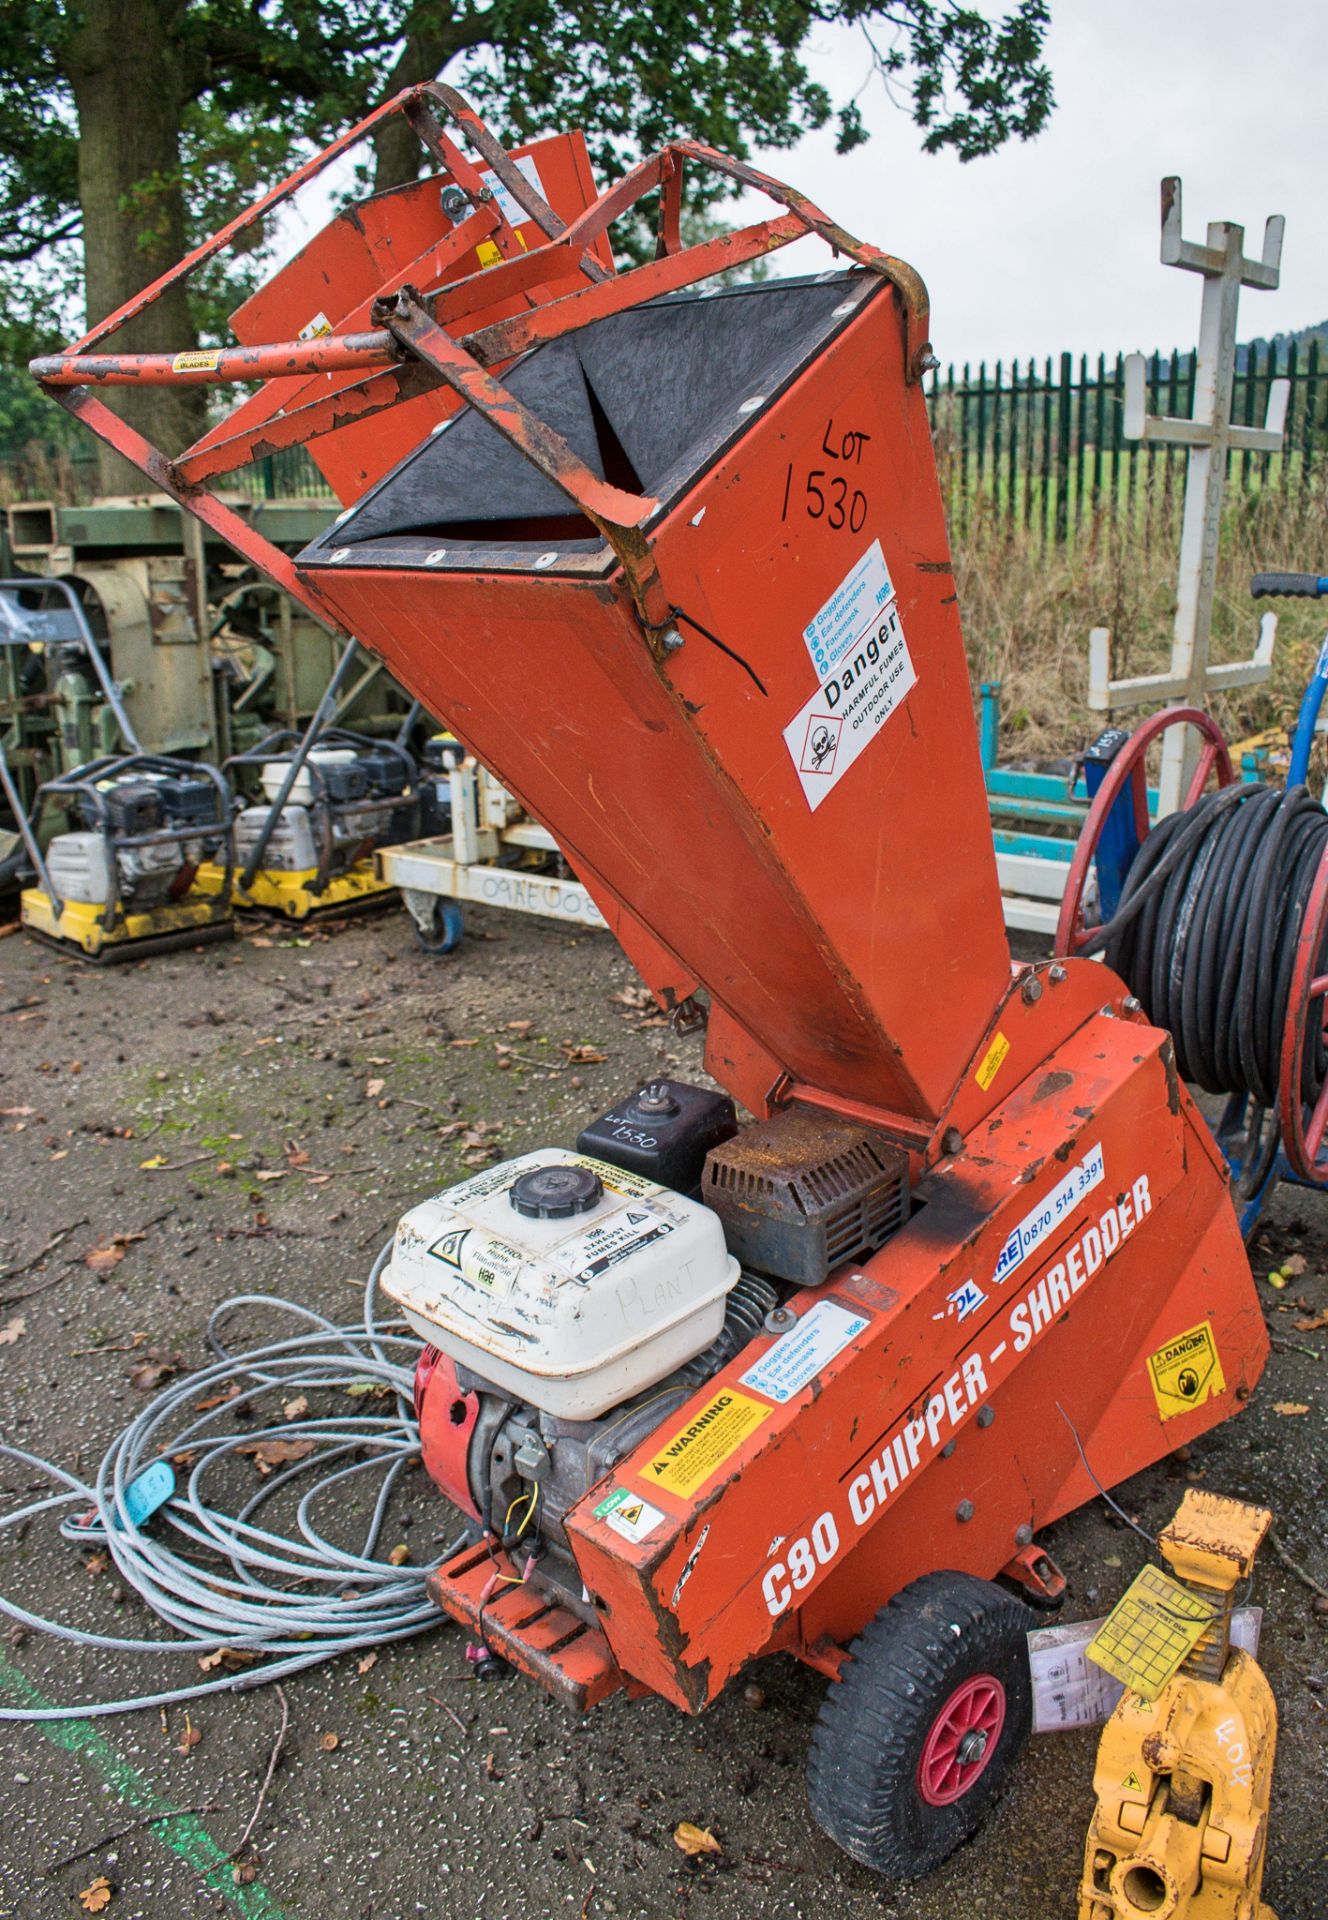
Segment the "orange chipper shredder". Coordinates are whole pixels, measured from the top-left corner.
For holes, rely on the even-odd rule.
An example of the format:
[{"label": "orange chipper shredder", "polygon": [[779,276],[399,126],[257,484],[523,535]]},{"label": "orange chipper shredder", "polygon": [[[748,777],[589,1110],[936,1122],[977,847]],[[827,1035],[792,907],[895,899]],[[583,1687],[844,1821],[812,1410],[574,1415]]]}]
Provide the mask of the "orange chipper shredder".
[{"label": "orange chipper shredder", "polygon": [[[579,134],[506,153],[456,93],[435,84],[404,92],[78,344],[33,366],[47,390],[316,614],[370,648],[550,828],[662,1006],[705,1033],[705,1067],[733,1098],[668,1079],[638,1089],[567,1147],[522,1155],[425,1202],[402,1221],[384,1284],[427,1341],[416,1390],[426,1466],[472,1521],[473,1539],[431,1577],[439,1605],[469,1626],[482,1671],[505,1659],[582,1708],[625,1685],[700,1712],[752,1656],[784,1650],[831,1677],[809,1767],[815,1816],[857,1858],[898,1875],[926,1870],[977,1825],[1029,1733],[1028,1603],[1064,1590],[1035,1530],[1232,1414],[1259,1378],[1267,1343],[1219,1152],[1176,1075],[1171,1042],[1097,963],[1010,964],[954,585],[920,377],[932,362],[923,282],[775,180],[692,142],[674,142],[596,198]],[[236,315],[237,348],[112,357],[100,343],[390,112],[409,117],[439,171],[339,216]],[[265,543],[204,482],[290,445],[308,445],[348,509],[293,562]],[[167,457],[116,416],[98,389],[144,381],[262,384],[186,453]],[[773,216],[693,247],[679,237],[683,173],[712,168],[777,203]],[[713,277],[812,233],[834,258],[815,276],[724,286]],[[658,257],[617,275],[606,239],[612,221],[659,191]]]}]

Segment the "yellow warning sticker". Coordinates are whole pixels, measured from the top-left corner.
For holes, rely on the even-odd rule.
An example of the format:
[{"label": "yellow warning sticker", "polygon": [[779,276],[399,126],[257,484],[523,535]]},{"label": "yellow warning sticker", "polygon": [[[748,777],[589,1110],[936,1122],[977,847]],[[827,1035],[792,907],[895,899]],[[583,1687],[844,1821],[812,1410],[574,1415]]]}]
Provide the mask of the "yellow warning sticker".
[{"label": "yellow warning sticker", "polygon": [[1121,1787],[1126,1790],[1138,1793],[1143,1793],[1143,1784],[1136,1770],[1130,1770],[1121,1780]]},{"label": "yellow warning sticker", "polygon": [[173,371],[178,373],[191,372],[215,371],[219,363],[220,349],[184,351],[176,355],[172,361]]},{"label": "yellow warning sticker", "polygon": [[657,1450],[641,1473],[647,1484],[664,1489],[680,1497],[690,1496],[732,1456],[744,1439],[770,1415],[772,1408],[742,1393],[727,1389],[715,1395],[692,1419]]},{"label": "yellow warning sticker", "polygon": [[1201,1405],[1215,1394],[1225,1393],[1226,1385],[1211,1324],[1205,1321],[1175,1337],[1148,1357],[1148,1369],[1160,1416],[1164,1421],[1176,1417]]},{"label": "yellow warning sticker", "polygon": [[1214,1617],[1213,1606],[1156,1567],[1148,1566],[1137,1577],[1087,1647],[1086,1657],[1148,1701],[1154,1701],[1198,1642]]},{"label": "yellow warning sticker", "polygon": [[[503,260],[504,256],[496,244],[491,240],[486,239],[477,244],[476,252],[482,267],[487,268],[497,265]],[[526,242],[520,230],[515,230],[515,237],[522,250],[526,250]]]},{"label": "yellow warning sticker", "polygon": [[1004,1062],[1010,1050],[1010,1042],[1004,1034],[998,1031],[979,1064],[974,1075],[979,1085],[984,1091],[988,1089]]}]

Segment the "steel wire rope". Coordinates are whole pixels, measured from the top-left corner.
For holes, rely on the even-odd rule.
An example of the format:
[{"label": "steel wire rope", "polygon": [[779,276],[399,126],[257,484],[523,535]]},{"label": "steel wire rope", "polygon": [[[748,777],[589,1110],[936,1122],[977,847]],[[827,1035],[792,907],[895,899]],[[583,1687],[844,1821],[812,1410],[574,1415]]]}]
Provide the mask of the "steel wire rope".
[{"label": "steel wire rope", "polygon": [[[1180,1077],[1214,1094],[1245,1095],[1264,1111],[1277,1104],[1283,1038],[1297,950],[1311,890],[1328,846],[1328,812],[1302,785],[1286,791],[1245,782],[1205,794],[1192,807],[1165,817],[1147,834],[1128,871],[1117,912],[1091,935],[1081,952],[1100,952],[1141,1003],[1149,1019],[1172,1033]],[[1312,1109],[1324,1084],[1328,1061],[1323,1033],[1316,1027],[1306,1045],[1300,1097]]]},{"label": "steel wire rope", "polygon": [[[374,1312],[377,1282],[391,1250],[390,1241],[373,1262],[365,1289],[362,1325],[340,1325],[297,1303],[267,1294],[234,1296],[212,1312],[205,1335],[216,1360],[163,1388],[112,1441],[92,1482],[13,1444],[0,1443],[0,1457],[42,1473],[62,1488],[0,1517],[0,1535],[71,1505],[95,1510],[101,1529],[88,1540],[108,1553],[121,1577],[175,1634],[175,1638],[135,1638],[100,1634],[37,1614],[0,1592],[0,1610],[20,1626],[93,1650],[191,1656],[237,1650],[258,1656],[261,1666],[122,1699],[48,1707],[0,1705],[0,1721],[58,1721],[168,1705],[277,1680],[345,1652],[365,1651],[425,1631],[443,1618],[424,1588],[429,1566],[399,1565],[377,1556],[393,1490],[420,1450],[413,1408],[413,1369],[421,1344],[401,1321],[379,1322]],[[274,1425],[236,1429],[233,1423],[265,1395],[338,1391],[387,1388],[397,1402],[395,1414],[309,1415],[305,1410]],[[206,1483],[254,1444],[290,1444],[301,1451],[233,1510],[210,1498]],[[335,1544],[314,1519],[314,1509],[346,1492],[356,1475],[381,1475],[358,1548]],[[130,1516],[128,1489],[153,1462],[191,1456],[187,1478],[159,1510],[139,1524]],[[232,1352],[219,1331],[230,1315],[254,1307],[292,1317],[307,1330]],[[277,1494],[294,1490],[308,1480],[286,1529],[263,1525],[258,1517]]]}]

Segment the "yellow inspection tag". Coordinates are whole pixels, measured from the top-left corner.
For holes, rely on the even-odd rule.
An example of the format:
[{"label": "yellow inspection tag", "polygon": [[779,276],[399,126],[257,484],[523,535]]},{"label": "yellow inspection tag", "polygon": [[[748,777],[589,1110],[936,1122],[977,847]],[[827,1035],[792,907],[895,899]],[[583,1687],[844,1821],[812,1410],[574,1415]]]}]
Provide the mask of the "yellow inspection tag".
[{"label": "yellow inspection tag", "polygon": [[1215,1615],[1210,1604],[1178,1583],[1161,1569],[1149,1566],[1140,1573],[1085,1650],[1088,1658],[1149,1702],[1155,1699],[1196,1645]]},{"label": "yellow inspection tag", "polygon": [[1149,1374],[1161,1419],[1168,1420],[1196,1408],[1214,1395],[1225,1392],[1226,1385],[1211,1324],[1205,1321],[1171,1339],[1148,1358]]},{"label": "yellow inspection tag", "polygon": [[975,1072],[975,1077],[980,1087],[985,1091],[989,1088],[1010,1050],[1010,1042],[1002,1032],[998,1032],[985,1053]]},{"label": "yellow inspection tag", "polygon": [[715,1395],[690,1421],[657,1449],[640,1475],[648,1485],[666,1490],[680,1497],[690,1496],[726,1462],[746,1438],[773,1411],[769,1406],[736,1391],[726,1390]]}]

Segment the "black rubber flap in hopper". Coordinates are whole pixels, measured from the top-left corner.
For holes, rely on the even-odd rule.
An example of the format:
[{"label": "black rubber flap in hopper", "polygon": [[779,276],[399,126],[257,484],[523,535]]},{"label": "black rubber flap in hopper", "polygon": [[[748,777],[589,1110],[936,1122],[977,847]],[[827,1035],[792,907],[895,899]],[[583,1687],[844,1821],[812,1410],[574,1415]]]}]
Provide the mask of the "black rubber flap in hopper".
[{"label": "black rubber flap in hopper", "polygon": [[[609,317],[531,351],[501,376],[511,392],[564,439],[599,479],[667,502],[678,495],[811,360],[881,283],[859,270],[669,297]],[[555,540],[564,552],[594,552],[600,537],[568,498],[474,411],[467,409],[421,444],[341,522],[307,549],[301,561],[317,564],[333,549],[360,548],[356,562],[389,565],[419,563],[430,549],[446,549],[443,565],[524,565]]]}]

